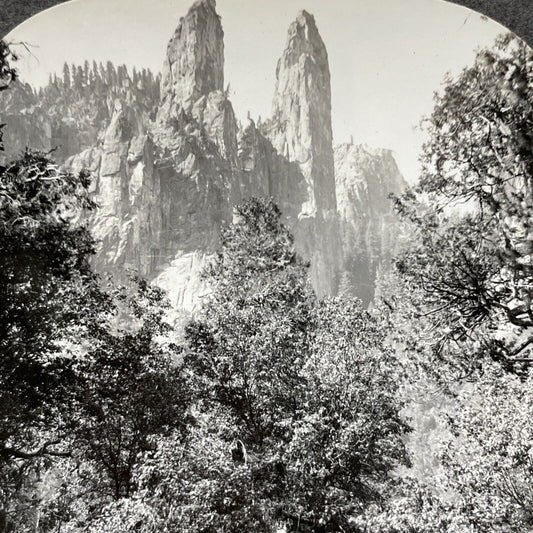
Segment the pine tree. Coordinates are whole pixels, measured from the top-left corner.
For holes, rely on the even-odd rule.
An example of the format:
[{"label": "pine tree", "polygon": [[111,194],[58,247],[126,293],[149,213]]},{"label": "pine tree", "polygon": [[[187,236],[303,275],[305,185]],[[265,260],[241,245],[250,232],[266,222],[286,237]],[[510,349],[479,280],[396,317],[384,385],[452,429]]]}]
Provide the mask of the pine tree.
[{"label": "pine tree", "polygon": [[63,89],[68,91],[71,87],[71,80],[70,69],[66,61],[63,67],[63,77],[62,81]]}]

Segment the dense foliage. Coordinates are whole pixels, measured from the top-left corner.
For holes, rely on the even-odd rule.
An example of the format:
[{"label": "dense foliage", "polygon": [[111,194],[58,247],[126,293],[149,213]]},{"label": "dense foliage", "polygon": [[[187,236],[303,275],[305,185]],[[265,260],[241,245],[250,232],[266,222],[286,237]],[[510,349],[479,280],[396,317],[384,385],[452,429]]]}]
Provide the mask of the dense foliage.
[{"label": "dense foliage", "polygon": [[406,478],[397,495],[382,507],[370,506],[359,520],[363,530],[369,533],[437,532],[450,533],[498,531],[516,533],[530,531],[532,524],[531,506],[532,502],[532,398],[531,377],[524,381],[513,375],[502,371],[501,367],[490,366],[479,381],[461,390],[454,401],[441,411],[440,417],[447,422],[449,431],[434,439],[434,452],[440,462],[440,469],[424,481]]},{"label": "dense foliage", "polygon": [[461,391],[457,401],[446,413],[452,436],[444,441],[441,452],[443,468],[445,473],[444,488],[456,494],[457,506],[462,510],[473,531],[497,530],[518,532],[530,530],[533,524],[532,506],[533,502],[532,484],[533,428],[531,421],[533,413],[533,392],[531,376],[525,382],[512,375],[502,375],[501,369],[487,369],[482,379],[471,388]]},{"label": "dense foliage", "polygon": [[138,279],[125,288],[106,287],[89,266],[94,243],[82,214],[96,207],[88,192],[89,176],[64,173],[44,154],[29,153],[3,170],[1,191],[2,253],[2,464],[2,526],[3,530],[77,531],[140,530],[155,531],[162,527],[186,531],[297,530],[303,527],[315,531],[355,530],[352,523],[366,502],[382,500],[395,482],[390,475],[396,466],[406,461],[403,436],[408,428],[400,421],[393,355],[383,345],[385,334],[380,322],[352,300],[318,301],[310,288],[306,264],[295,252],[291,234],[281,222],[281,213],[272,201],[252,200],[236,208],[236,220],[223,232],[220,252],[204,274],[212,289],[201,314],[186,327],[185,346],[176,346],[166,316],[168,305],[161,291]]},{"label": "dense foliage", "polygon": [[[91,496],[93,502],[105,502],[129,494],[131,487],[131,473],[141,454],[152,447],[151,436],[183,429],[188,399],[178,363],[178,348],[169,338],[170,328],[165,321],[167,306],[163,293],[140,280],[129,288],[107,289],[91,268],[90,258],[94,251],[94,241],[84,221],[83,213],[96,207],[89,194],[89,177],[84,173],[76,175],[61,171],[46,155],[29,152],[2,170],[0,176],[0,412],[0,524],[23,531],[28,517],[35,515],[39,481],[43,471],[52,473],[59,463],[78,467],[62,485],[67,488],[75,480],[69,500],[78,492]],[[39,509],[40,521],[47,516],[45,509]],[[55,495],[48,494],[51,504],[56,505]]]},{"label": "dense foliage", "polygon": [[66,343],[87,333],[93,306],[105,307],[106,299],[99,289],[96,278],[89,265],[89,257],[94,251],[93,239],[86,227],[72,222],[80,209],[91,209],[95,206],[88,194],[89,181],[84,173],[77,176],[59,171],[52,161],[42,154],[26,153],[22,158],[0,171],[0,348],[2,352],[0,386],[0,454],[4,459],[23,454],[32,449],[33,430],[47,425],[66,399],[65,388],[72,370],[72,359]]},{"label": "dense foliage", "polygon": [[510,35],[499,39],[494,48],[479,52],[474,66],[466,69],[456,80],[449,80],[441,94],[437,96],[433,113],[426,122],[429,138],[424,148],[422,177],[416,189],[397,202],[400,211],[414,222],[419,236],[418,245],[398,260],[398,267],[424,294],[424,306],[427,313],[433,316],[441,334],[436,353],[441,359],[451,361],[464,372],[473,371],[486,356],[498,361],[508,369],[520,371],[522,362],[529,362],[532,342],[533,312],[531,300],[533,293],[532,237],[533,195],[533,52],[523,43]]},{"label": "dense foliage", "polygon": [[[224,431],[217,435],[232,452],[233,462],[249,467],[241,473],[250,477],[251,499],[258,503],[248,509],[250,520],[271,532],[279,521],[291,531],[303,527],[318,531],[351,530],[350,519],[359,512],[362,501],[379,499],[392,481],[389,475],[394,467],[405,460],[402,436],[406,429],[399,419],[400,403],[395,395],[394,368],[383,346],[384,333],[378,323],[356,302],[338,300],[320,303],[310,289],[306,265],[295,252],[292,237],[281,221],[281,213],[272,201],[252,200],[236,207],[234,222],[223,234],[220,253],[205,274],[213,290],[202,315],[186,329],[190,347],[185,360],[190,369],[201,411],[208,417],[224,420]],[[234,501],[235,512],[243,513],[243,502]],[[223,530],[232,531],[237,526],[229,521]],[[198,520],[195,531],[202,531],[203,520]]]},{"label": "dense foliage", "polygon": [[434,111],[426,122],[429,139],[422,154],[423,172],[418,186],[395,202],[400,212],[413,223],[413,246],[397,258],[397,274],[385,281],[386,309],[396,350],[403,354],[409,382],[403,388],[414,401],[407,411],[415,431],[409,447],[418,466],[407,474],[396,496],[383,505],[369,506],[359,522],[363,530],[378,533],[417,532],[510,531],[523,532],[531,530],[530,500],[531,440],[530,392],[533,333],[531,239],[533,200],[533,156],[531,138],[533,91],[533,52],[513,36],[499,37],[493,49],[480,51],[473,66],[464,70],[456,79],[448,78],[442,92],[436,96]]},{"label": "dense foliage", "polygon": [[153,435],[163,435],[175,429],[184,430],[188,400],[187,388],[182,378],[179,359],[179,350],[170,337],[171,326],[164,320],[168,305],[161,290],[151,286],[142,280],[137,280],[134,294],[124,294],[124,288],[118,294],[119,304],[107,318],[111,327],[100,327],[91,338],[91,345],[76,370],[82,378],[76,398],[75,418],[72,422],[73,440],[80,460],[95,463],[104,475],[98,486],[99,493],[115,499],[130,495],[132,488],[132,472],[141,454],[153,448]]},{"label": "dense foliage", "polygon": [[[359,301],[348,297],[318,299],[309,284],[307,263],[296,252],[292,236],[273,200],[251,199],[235,207],[233,223],[222,231],[219,250],[203,274],[210,291],[180,337],[168,322],[169,304],[162,291],[136,276],[123,288],[94,274],[90,260],[95,248],[85,213],[98,208],[89,193],[90,176],[63,171],[45,154],[29,152],[0,170],[0,532],[153,533],[163,531],[192,533],[283,532],[403,533],[526,532],[532,529],[533,403],[530,363],[533,344],[532,218],[533,214],[533,53],[513,37],[502,37],[493,49],[480,51],[474,65],[446,83],[426,124],[429,138],[423,152],[423,173],[417,187],[395,201],[399,211],[413,224],[412,246],[398,258],[396,271],[382,274],[372,310],[363,309]],[[90,107],[95,98],[127,86],[148,84],[154,95],[158,81],[150,75],[88,64],[81,68],[65,67],[62,79],[54,78],[40,96],[64,107],[81,98]],[[8,82],[13,74],[9,66],[0,72]],[[5,46],[0,57],[4,66],[9,56]]]},{"label": "dense foliage", "polygon": [[71,348],[88,334],[94,307],[105,309],[108,303],[98,286],[96,277],[89,266],[89,258],[94,249],[93,239],[86,227],[73,223],[81,210],[95,208],[88,194],[89,181],[86,174],[74,175],[60,171],[48,157],[42,154],[26,153],[21,159],[0,170],[0,348],[2,356],[0,360],[0,467],[2,504],[6,506],[12,494],[23,489],[26,479],[43,458],[64,455],[63,439],[52,431],[64,422],[63,414],[73,400],[71,383],[74,372],[74,358]]},{"label": "dense foliage", "polygon": [[395,366],[392,355],[383,345],[385,334],[378,320],[362,309],[359,302],[338,300],[318,302],[309,286],[306,264],[296,255],[291,235],[281,221],[281,214],[273,202],[253,199],[235,208],[235,221],[223,232],[220,252],[204,274],[212,289],[200,315],[186,328],[185,366],[195,402],[188,431],[158,441],[157,447],[135,471],[136,492],[130,497],[108,506],[94,530],[219,532],[256,531],[357,531],[354,521],[368,502],[381,501],[396,483],[391,474],[396,467],[406,462],[403,437],[407,429],[398,416],[401,405],[396,395]]},{"label": "dense foliage", "polygon": [[236,221],[223,233],[221,249],[214,263],[207,268],[206,277],[213,290],[202,317],[189,325],[186,331],[192,351],[186,356],[186,363],[192,370],[198,382],[197,388],[204,401],[212,402],[230,410],[238,427],[238,437],[247,443],[261,447],[266,440],[283,436],[302,402],[305,386],[301,373],[309,349],[307,330],[311,309],[315,301],[307,276],[307,267],[295,252],[290,233],[281,222],[281,214],[272,201],[265,206],[259,201],[252,201],[236,208]]},{"label": "dense foliage", "polygon": [[16,71],[11,63],[17,59],[16,55],[12,51],[8,43],[4,40],[0,40],[0,91],[7,89],[9,85],[16,77]]}]

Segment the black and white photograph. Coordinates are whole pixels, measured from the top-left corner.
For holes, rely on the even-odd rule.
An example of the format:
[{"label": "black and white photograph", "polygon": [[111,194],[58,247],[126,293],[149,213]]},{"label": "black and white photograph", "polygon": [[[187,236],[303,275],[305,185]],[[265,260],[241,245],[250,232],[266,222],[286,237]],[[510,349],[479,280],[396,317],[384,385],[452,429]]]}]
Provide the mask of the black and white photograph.
[{"label": "black and white photograph", "polygon": [[510,29],[482,13],[442,0],[70,0],[36,13],[0,36],[0,533],[531,533],[533,524],[533,49]]}]

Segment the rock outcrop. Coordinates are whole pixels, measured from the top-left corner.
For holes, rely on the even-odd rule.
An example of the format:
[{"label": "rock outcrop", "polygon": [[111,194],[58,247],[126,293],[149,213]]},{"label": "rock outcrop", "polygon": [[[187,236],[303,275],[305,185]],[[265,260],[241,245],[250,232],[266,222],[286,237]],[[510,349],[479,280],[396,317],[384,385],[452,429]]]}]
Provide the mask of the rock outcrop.
[{"label": "rock outcrop", "polygon": [[161,79],[145,71],[129,75],[124,67],[104,66],[65,67],[62,80],[55,79],[38,95],[27,87],[12,96],[2,110],[2,118],[9,114],[6,142],[21,149],[28,145],[47,150],[60,140],[62,147],[55,156],[73,170],[89,169],[94,177],[93,190],[100,206],[90,223],[100,244],[94,266],[123,280],[131,268],[166,289],[173,304],[186,315],[195,311],[207,289],[199,274],[218,246],[221,226],[231,221],[233,206],[249,196],[274,197],[295,237],[296,248],[311,263],[311,280],[318,296],[337,295],[341,282],[366,303],[372,299],[375,272],[395,248],[397,225],[386,194],[399,191],[405,186],[390,152],[343,145],[333,151],[332,141],[330,76],[327,52],[312,15],[303,10],[289,28],[286,46],[278,63],[271,118],[261,124],[249,119],[245,127],[239,125],[224,88],[224,49],[222,25],[213,0],[198,0],[181,20],[168,45]]},{"label": "rock outcrop", "polygon": [[215,91],[222,91],[224,82],[224,36],[220,18],[216,12],[215,0],[197,0],[193,5],[185,17],[181,19],[175,32],[168,44],[165,62],[163,66],[163,75],[161,89],[162,106],[165,110],[165,115],[169,114],[168,106],[174,104],[187,109],[201,97]]},{"label": "rock outcrop", "polygon": [[0,93],[0,123],[5,123],[7,127],[3,131],[3,138],[5,146],[5,152],[0,152],[0,164],[18,157],[26,148],[30,146],[37,150],[47,151],[51,150],[52,128],[52,121],[36,104],[36,99],[32,88],[28,85],[17,81],[12,83],[9,89]]},{"label": "rock outcrop", "polygon": [[321,296],[336,294],[342,260],[342,252],[338,232],[332,139],[330,74],[327,52],[319,33],[313,16],[303,10],[289,27],[286,47],[278,63],[276,73],[276,83],[271,121],[267,126],[267,134],[276,152],[289,163],[285,170],[288,190],[281,193],[283,197],[292,196],[292,210],[297,211],[297,219],[292,226],[296,246],[300,253],[311,261],[311,278],[316,291]]},{"label": "rock outcrop", "polygon": [[268,134],[277,152],[298,165],[307,185],[307,197],[300,210],[302,216],[312,216],[321,210],[336,210],[334,167],[332,142],[330,77],[327,51],[319,33],[313,16],[303,10],[289,28],[286,47],[277,65],[275,94],[273,100],[272,119]]},{"label": "rock outcrop", "polygon": [[401,194],[407,185],[398,168],[391,151],[346,143],[335,147],[335,173],[340,229],[344,258],[342,290],[368,304],[373,299],[376,274],[379,268],[387,268],[393,255],[398,251],[402,241],[402,228],[398,217],[394,214],[389,194]]},{"label": "rock outcrop", "polygon": [[231,103],[223,91],[224,75],[224,51],[222,26],[213,0],[198,0],[181,20],[168,45],[161,87],[161,104],[151,131],[157,148],[156,170],[161,181],[162,195],[160,207],[163,221],[163,251],[156,279],[157,283],[167,290],[174,305],[190,312],[194,311],[204,290],[200,275],[204,265],[217,246],[221,226],[231,220],[233,203],[239,200],[238,187],[239,167],[237,137],[238,126]]}]

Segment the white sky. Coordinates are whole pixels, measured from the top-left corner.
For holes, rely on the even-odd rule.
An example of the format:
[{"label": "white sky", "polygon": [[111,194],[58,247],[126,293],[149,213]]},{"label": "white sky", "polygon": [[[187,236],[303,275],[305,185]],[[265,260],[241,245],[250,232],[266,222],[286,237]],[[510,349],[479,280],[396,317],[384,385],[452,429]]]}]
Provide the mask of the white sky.
[{"label": "white sky", "polygon": [[[305,9],[314,15],[329,55],[332,90],[332,117],[335,143],[348,141],[352,134],[355,142],[393,149],[403,175],[411,182],[416,179],[418,155],[423,138],[417,128],[421,117],[431,112],[433,91],[438,90],[446,71],[455,73],[473,61],[475,48],[490,45],[504,27],[462,7],[438,0],[219,0],[217,6],[225,33],[225,81],[231,85],[230,96],[238,118],[244,119],[249,109],[253,118],[269,116],[274,88],[276,63],[285,45],[287,28],[300,10]],[[48,10],[28,20],[8,35],[8,41],[23,41],[32,45],[33,57],[25,55],[18,65],[22,79],[34,84],[43,84],[51,71],[61,72],[64,61],[79,63],[87,59],[150,67],[155,71],[161,70],[167,42],[182,16],[186,14],[193,0],[75,0]]]}]

